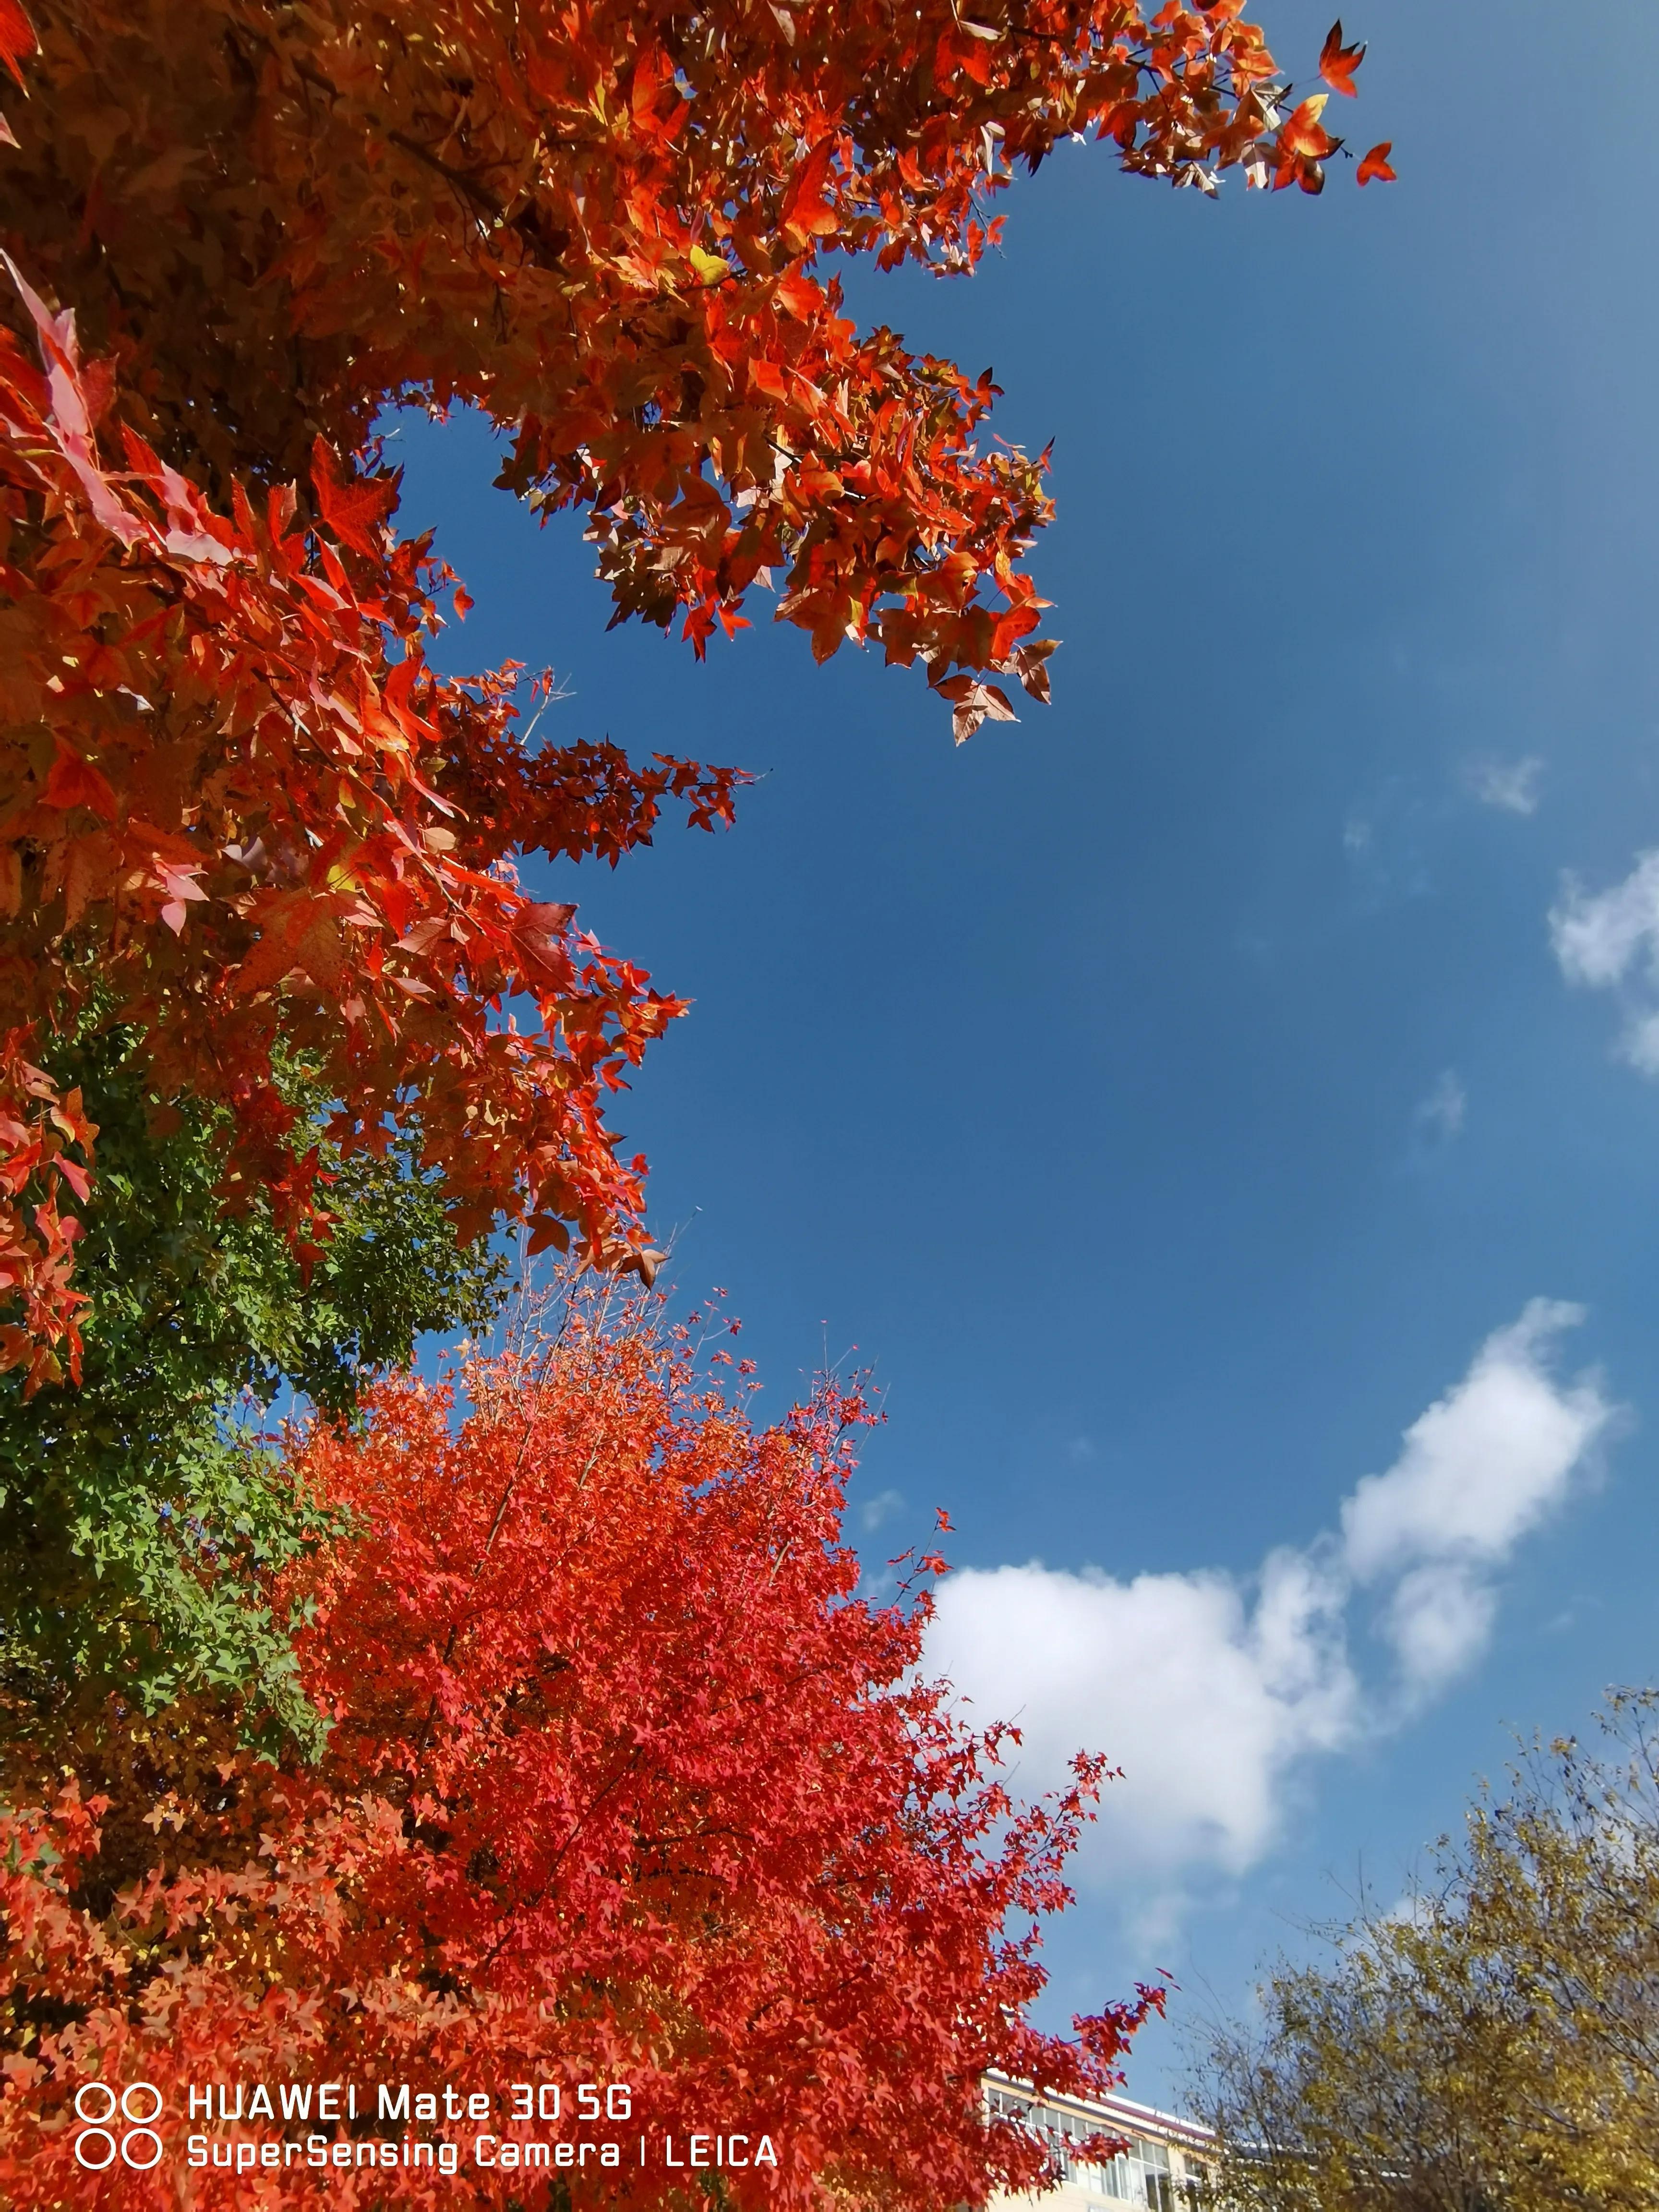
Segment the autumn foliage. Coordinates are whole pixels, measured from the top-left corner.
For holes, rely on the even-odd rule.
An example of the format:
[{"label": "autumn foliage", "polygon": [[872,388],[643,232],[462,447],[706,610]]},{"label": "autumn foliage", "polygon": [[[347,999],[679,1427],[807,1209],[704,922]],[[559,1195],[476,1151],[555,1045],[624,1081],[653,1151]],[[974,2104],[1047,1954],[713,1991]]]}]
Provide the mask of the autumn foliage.
[{"label": "autumn foliage", "polygon": [[[312,1608],[299,1644],[306,1686],[334,1725],[323,1763],[270,1765],[239,1748],[221,1711],[185,1704],[155,1719],[113,1712],[38,1807],[7,1814],[0,1840],[10,2049],[0,2118],[0,2192],[35,2205],[173,2205],[185,2181],[178,2118],[156,2175],[97,2179],[73,2165],[68,2100],[80,2080],[154,2081],[178,2116],[188,2081],[383,2081],[501,2088],[511,2081],[626,2081],[639,2130],[770,2132],[778,2171],[725,2175],[732,2202],[804,2206],[831,2195],[939,2211],[1041,2172],[1040,2146],[981,2112],[980,2075],[988,2065],[1073,2089],[1099,2088],[1146,2001],[1079,2023],[1073,2042],[1038,2034],[1024,2016],[1043,1979],[1025,1925],[1066,1901],[1060,1871],[1101,1771],[1088,1759],[1060,1802],[1016,1808],[996,1779],[1000,1733],[975,1736],[915,1673],[927,1599],[882,1607],[856,1597],[857,1560],[839,1544],[849,1427],[866,1416],[857,1390],[826,1385],[776,1427],[752,1424],[744,1382],[722,1391],[683,1330],[665,1332],[637,1308],[614,1327],[592,1300],[501,1357],[471,1358],[452,1389],[388,1382],[357,1436],[319,1426],[295,1443],[295,1480],[357,1523],[285,1593]],[[190,2177],[198,2206],[310,2202],[311,2179],[207,2170]],[[450,2183],[422,2170],[334,2175],[331,2202],[437,2203]],[[659,2165],[571,2181],[576,2203],[673,2203],[674,2179]],[[507,2201],[520,2177],[468,2172],[469,2202]]]},{"label": "autumn foliage", "polygon": [[[308,2173],[78,2167],[68,2116],[78,2083],[153,2081],[181,2124],[184,2083],[382,2081],[502,2092],[512,2081],[626,2080],[647,2131],[772,2134],[778,2170],[725,2172],[726,2202],[947,2209],[1040,2175],[1041,2146],[982,2114],[984,2070],[1098,2090],[1152,1994],[1050,2039],[1032,2027],[1036,1940],[1103,1767],[1084,1758],[1060,1801],[1022,1808],[997,1780],[999,1748],[917,1677],[931,1560],[896,1606],[865,1602],[839,1528],[857,1393],[830,1386],[766,1429],[644,1303],[607,1322],[598,1281],[654,1274],[639,1159],[623,1160],[605,1106],[682,1004],[577,927],[568,863],[620,860],[674,807],[706,830],[730,821],[742,773],[564,732],[517,664],[463,680],[434,641],[468,603],[428,540],[399,534],[390,410],[476,409],[501,439],[500,485],[547,518],[579,516],[616,606],[705,650],[748,625],[761,594],[823,660],[848,640],[923,674],[960,739],[1049,690],[1043,601],[1024,562],[1051,510],[1045,463],[990,435],[996,386],[852,319],[831,255],[967,274],[1000,234],[996,196],[1071,137],[1103,140],[1125,171],[1188,189],[1323,187],[1363,51],[1334,27],[1319,59],[1327,92],[1290,86],[1237,0],[0,0],[0,1516],[10,1534],[0,1620],[1,2194],[40,2206],[289,2203],[313,2193]],[[490,1233],[511,1222],[582,1270],[589,1298],[438,1389],[393,1373],[420,1334],[494,1310]],[[702,2204],[654,2167],[571,2177],[574,2200]],[[437,2204],[447,2175],[333,2173],[335,2203]],[[280,1453],[258,1424],[284,1387],[325,1409]],[[519,2201],[507,2169],[468,2173],[473,2201]]]},{"label": "autumn foliage", "polygon": [[[324,1211],[309,1130],[295,1157],[295,1115],[276,1080],[279,1053],[297,1054],[339,1104],[334,1133],[348,1146],[384,1150],[390,1122],[408,1120],[456,1194],[455,1227],[467,1239],[522,1205],[546,1242],[574,1221],[597,1243],[641,1205],[636,1171],[619,1164],[601,1126],[601,1099],[677,1009],[631,967],[570,933],[572,906],[538,902],[518,890],[511,854],[616,857],[648,835],[665,795],[684,796],[702,823],[729,817],[733,777],[662,758],[640,771],[608,744],[536,754],[513,738],[512,672],[469,686],[434,677],[421,653],[441,581],[422,544],[372,534],[368,495],[345,486],[319,442],[312,483],[322,523],[307,541],[291,488],[234,497],[229,520],[129,428],[119,471],[103,467],[91,436],[98,382],[79,360],[74,325],[15,279],[35,328],[40,367],[0,330],[0,477],[26,514],[29,570],[0,570],[13,602],[0,611],[0,704],[14,735],[0,757],[9,810],[0,834],[0,990],[20,1024],[33,1011],[63,1023],[92,982],[143,1035],[156,1097],[217,1100],[234,1111],[226,1200],[252,1186],[277,1194],[296,1237]],[[34,1378],[56,1379],[55,1335],[75,1346],[74,1310],[48,1203],[32,1230],[13,1211],[10,1262],[33,1302]],[[499,1014],[509,995],[531,1016],[532,1035]],[[87,1124],[58,1118],[88,1155]],[[0,1356],[22,1360],[24,1327]]]},{"label": "autumn foliage", "polygon": [[[463,1237],[503,1213],[608,1264],[645,1265],[638,1170],[617,1160],[602,1100],[678,1007],[625,963],[571,935],[569,902],[527,898],[512,876],[519,855],[617,858],[677,796],[703,824],[728,817],[735,777],[662,757],[638,769],[610,744],[538,745],[520,726],[513,671],[465,685],[434,675],[424,655],[446,580],[425,548],[391,534],[397,491],[372,442],[388,404],[478,407],[506,440],[500,482],[546,514],[581,509],[618,615],[678,626],[699,653],[766,586],[821,659],[849,638],[924,670],[962,735],[1012,710],[1005,679],[1046,698],[1050,648],[1024,554],[1051,510],[1042,461],[986,439],[995,386],[847,317],[830,253],[968,271],[1000,233],[994,197],[1072,134],[1103,138],[1129,172],[1213,192],[1224,173],[1316,191],[1337,150],[1316,92],[1295,101],[1239,0],[1148,15],[1136,0],[927,0],[903,12],[838,0],[720,0],[705,8],[553,0],[3,0],[0,52],[13,75],[0,236],[13,258],[0,362],[0,1024],[15,1066],[37,1065],[96,964],[152,1056],[157,1110],[189,1091],[234,1109],[224,1194],[269,1189],[300,1249],[327,1231],[313,1137],[284,1100],[280,1068],[298,1054],[337,1100],[333,1134],[348,1152],[403,1128],[451,1194]],[[0,1284],[21,1301],[0,1353],[39,1383],[75,1366],[80,1318],[54,1170],[30,1151],[52,1103],[9,1080],[10,1206],[0,1207]],[[1350,94],[1360,54],[1335,28],[1321,59],[1329,85]]]}]

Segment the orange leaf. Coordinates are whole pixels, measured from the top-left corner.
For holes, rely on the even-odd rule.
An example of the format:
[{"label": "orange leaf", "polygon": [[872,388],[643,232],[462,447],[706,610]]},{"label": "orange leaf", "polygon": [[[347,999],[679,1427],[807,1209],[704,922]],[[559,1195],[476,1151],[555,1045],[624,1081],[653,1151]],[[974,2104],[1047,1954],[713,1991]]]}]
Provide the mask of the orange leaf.
[{"label": "orange leaf", "polygon": [[677,136],[690,110],[688,103],[678,95],[674,63],[659,45],[643,51],[635,62],[629,103],[635,131],[644,140],[665,145]]},{"label": "orange leaf", "polygon": [[828,177],[835,143],[827,136],[813,147],[793,181],[781,210],[781,226],[806,236],[832,234],[838,227],[838,218],[833,208],[821,197]]},{"label": "orange leaf", "polygon": [[106,821],[114,821],[118,807],[114,790],[101,773],[59,737],[57,740],[58,751],[42,796],[44,804],[54,809],[66,811],[80,806],[87,807]]},{"label": "orange leaf", "polygon": [[1380,143],[1368,152],[1359,164],[1356,180],[1363,187],[1373,180],[1396,181],[1396,173],[1387,159],[1391,151],[1392,141]]},{"label": "orange leaf", "polygon": [[312,476],[321,516],[334,538],[371,560],[383,557],[384,549],[372,533],[385,522],[398,501],[399,475],[372,479],[342,476],[338,457],[319,435],[313,443]]},{"label": "orange leaf", "polygon": [[790,389],[787,380],[781,369],[770,361],[757,356],[750,358],[746,363],[750,386],[769,398],[786,402],[789,396]]},{"label": "orange leaf", "polygon": [[295,964],[302,966],[318,985],[330,991],[338,988],[343,971],[344,950],[341,933],[332,915],[325,910],[315,916],[300,936],[295,949]]},{"label": "orange leaf", "polygon": [[1352,82],[1354,73],[1366,53],[1364,43],[1346,48],[1342,43],[1342,27],[1340,18],[1332,27],[1321,53],[1319,65],[1321,76],[1337,93],[1348,97],[1357,97],[1357,89]]},{"label": "orange leaf", "polygon": [[1328,94],[1313,94],[1302,102],[1282,127],[1279,143],[1285,153],[1316,162],[1333,151],[1334,143],[1319,122],[1327,101]]}]

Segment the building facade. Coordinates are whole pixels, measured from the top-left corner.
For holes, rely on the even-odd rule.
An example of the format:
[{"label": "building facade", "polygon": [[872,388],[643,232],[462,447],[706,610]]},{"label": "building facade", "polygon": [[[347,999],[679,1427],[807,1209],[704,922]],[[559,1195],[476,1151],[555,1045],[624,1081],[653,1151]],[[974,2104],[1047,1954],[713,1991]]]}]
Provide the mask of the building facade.
[{"label": "building facade", "polygon": [[[986,2077],[985,2089],[991,2118],[1014,2119],[1048,2141],[1060,2173],[1059,2187],[1039,2195],[993,2197],[987,2212],[1122,2212],[1126,2205],[1152,2212],[1194,2212],[1206,2197],[1215,2158],[1212,2132],[1201,2125],[1115,2095],[1097,2101],[1047,2094],[1037,2099],[1028,2087],[994,2073]],[[1127,2140],[1128,2148],[1104,2164],[1084,2160],[1076,2154],[1077,2146],[1097,2134]]]}]

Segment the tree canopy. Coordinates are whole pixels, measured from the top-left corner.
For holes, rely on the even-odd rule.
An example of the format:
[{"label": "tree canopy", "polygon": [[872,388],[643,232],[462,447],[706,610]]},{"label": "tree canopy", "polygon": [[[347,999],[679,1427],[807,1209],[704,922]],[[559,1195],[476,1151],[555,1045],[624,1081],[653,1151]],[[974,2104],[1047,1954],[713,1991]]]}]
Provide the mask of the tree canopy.
[{"label": "tree canopy", "polygon": [[1436,1875],[1388,1913],[1366,1915],[1340,1932],[1330,1962],[1279,1970],[1265,1987],[1260,2028],[1223,2030],[1208,2053],[1211,2099],[1226,2150],[1219,2191],[1244,2212],[1633,2212],[1659,2204],[1659,1696],[1623,1692],[1603,1721],[1609,1743],[1601,1754],[1571,1739],[1535,1748],[1511,1775],[1508,1796],[1485,1794],[1471,1807],[1461,1844],[1442,1842]]},{"label": "tree canopy", "polygon": [[[969,1733],[952,1713],[947,1687],[918,1680],[926,1589],[874,1606],[855,1594],[860,1565],[840,1534],[857,1390],[827,1384],[783,1422],[757,1428],[717,1337],[708,1355],[644,1309],[608,1310],[592,1292],[439,1387],[392,1379],[369,1392],[356,1430],[319,1422],[292,1439],[293,1476],[319,1511],[342,1514],[352,1529],[280,1570],[278,1597],[303,1606],[298,1666],[305,1692],[331,1725],[319,1762],[239,1743],[232,1707],[203,1694],[84,1725],[70,1760],[0,1738],[0,1909],[6,1930],[0,2191],[41,2206],[107,2201],[75,2162],[68,2102],[85,2078],[144,2078],[184,2109],[183,2084],[207,2080],[629,2083],[641,2125],[659,2142],[720,2115],[726,2130],[771,2134],[775,2171],[726,2171],[722,2202],[807,2207],[828,2191],[864,2203],[945,2211],[1042,2170],[1035,2137],[986,2116],[979,2078],[987,2066],[1085,2093],[1116,2079],[1112,2061],[1154,1998],[1105,2008],[1063,2041],[1027,2015],[1042,1983],[1033,1925],[1066,1902],[1062,1871],[1103,1765],[1079,1758],[1073,1784],[1057,1802],[1012,1805],[998,1777],[1000,1731]],[[649,2206],[706,2201],[655,2160],[570,2178],[571,2202]],[[453,2185],[430,2168],[331,2177],[339,2202],[440,2204]],[[515,2169],[471,2170],[470,2136],[485,2126],[507,2141],[550,2131],[511,2125],[504,2094],[469,2135],[469,2202],[518,2201]],[[231,2167],[191,2176],[199,2205],[242,2205],[254,2184]],[[301,2168],[258,2175],[258,2202],[310,2203],[315,2179]],[[168,2172],[119,2174],[123,2205],[176,2202]],[[371,2111],[349,2139],[386,2136]]]},{"label": "tree canopy", "polygon": [[[548,514],[581,508],[618,614],[680,627],[699,653],[763,585],[822,659],[849,637],[925,670],[963,734],[1012,709],[1000,676],[1046,697],[1048,641],[1024,556],[1050,511],[1042,460],[985,440],[995,386],[847,317],[831,254],[967,271],[999,233],[990,202],[1065,137],[1093,131],[1131,173],[1212,191],[1222,173],[1316,191],[1336,149],[1319,92],[1295,101],[1239,0],[1146,15],[1139,0],[926,0],[913,9],[725,0],[706,7],[408,0],[5,0],[1,48],[15,75],[0,238],[13,260],[0,342],[0,1000],[10,1164],[0,1260],[21,1309],[0,1352],[40,1384],[78,1356],[71,1192],[89,1171],[90,1127],[27,1073],[94,961],[167,1102],[188,1093],[229,1106],[225,1197],[265,1192],[300,1249],[326,1233],[312,1139],[275,1080],[283,1048],[308,1058],[333,1101],[331,1137],[348,1157],[402,1129],[444,1187],[463,1237],[505,1213],[608,1263],[646,1264],[638,1166],[617,1160],[601,1105],[678,1006],[516,883],[520,856],[619,858],[677,797],[704,826],[729,818],[736,776],[665,757],[638,769],[608,743],[539,747],[519,723],[514,670],[464,684],[435,676],[425,654],[449,581],[424,544],[392,535],[397,489],[373,441],[389,404],[479,407],[507,441],[500,482]],[[1359,57],[1335,27],[1321,58],[1328,85],[1350,95]]]}]

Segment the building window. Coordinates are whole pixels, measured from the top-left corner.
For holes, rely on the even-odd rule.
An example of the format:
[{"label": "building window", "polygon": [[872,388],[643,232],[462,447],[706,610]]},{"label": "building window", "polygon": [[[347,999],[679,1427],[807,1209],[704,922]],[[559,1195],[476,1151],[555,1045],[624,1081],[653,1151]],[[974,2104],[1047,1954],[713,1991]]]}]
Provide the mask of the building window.
[{"label": "building window", "polygon": [[[1127,2151],[1102,2164],[1078,2158],[1078,2146],[1093,2134],[1115,2132],[1108,2121],[1038,2103],[1028,2094],[996,2087],[986,2090],[988,2118],[1017,2124],[1043,2142],[1062,2179],[1075,2183],[1135,2212],[1200,2212],[1199,2190],[1207,2178],[1203,2168],[1188,2160],[1179,2203],[1168,2144],[1142,2136],[1131,2138]],[[1091,2212],[1109,2212],[1104,2206],[1091,2209]]]}]

